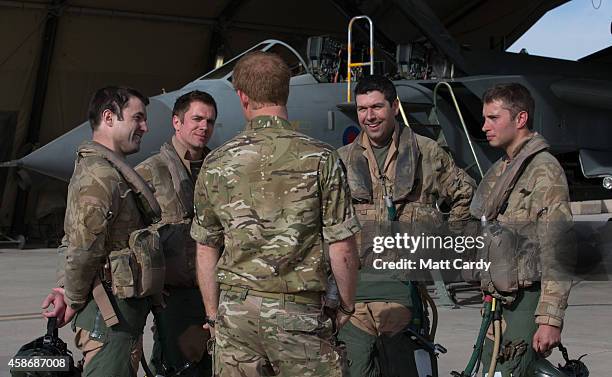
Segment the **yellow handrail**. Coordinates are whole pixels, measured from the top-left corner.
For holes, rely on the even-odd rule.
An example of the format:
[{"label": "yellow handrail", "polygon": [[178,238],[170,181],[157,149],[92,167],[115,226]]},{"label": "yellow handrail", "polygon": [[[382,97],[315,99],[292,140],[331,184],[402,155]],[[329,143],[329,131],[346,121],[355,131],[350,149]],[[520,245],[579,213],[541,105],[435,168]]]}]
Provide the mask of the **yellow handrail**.
[{"label": "yellow handrail", "polygon": [[437,111],[438,111],[437,102],[437,92],[439,87],[443,85],[448,87],[454,105],[458,115],[464,131],[477,167],[482,178],[484,175],[482,168],[478,159],[471,139],[461,112],[453,90],[453,89],[449,83],[441,81],[434,87],[433,95],[434,109],[436,112],[436,116],[438,116]]},{"label": "yellow handrail", "polygon": [[[348,27],[348,35],[347,58],[347,103],[351,102],[351,68],[356,67],[366,66],[370,65],[370,75],[374,74],[374,59],[373,36],[373,21],[367,16],[363,15],[354,17],[350,21]],[[360,19],[366,19],[369,24],[369,32],[370,62],[361,62],[353,63],[351,62],[352,44],[352,28],[353,22]]]}]

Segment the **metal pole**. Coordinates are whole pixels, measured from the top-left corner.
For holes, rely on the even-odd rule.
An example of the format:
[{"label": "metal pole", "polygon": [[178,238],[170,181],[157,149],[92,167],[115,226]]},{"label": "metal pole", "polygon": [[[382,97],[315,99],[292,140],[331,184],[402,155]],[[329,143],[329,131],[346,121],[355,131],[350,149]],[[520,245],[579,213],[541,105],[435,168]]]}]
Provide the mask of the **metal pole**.
[{"label": "metal pole", "polygon": [[[350,103],[351,99],[351,68],[359,66],[370,65],[370,75],[374,75],[374,51],[373,22],[368,16],[363,15],[354,17],[350,21],[348,27],[348,35],[347,58],[347,103]],[[370,60],[368,63],[362,62],[356,63],[352,63],[351,55],[352,53],[352,26],[354,22],[354,21],[361,19],[366,19],[369,24],[369,48]]]}]

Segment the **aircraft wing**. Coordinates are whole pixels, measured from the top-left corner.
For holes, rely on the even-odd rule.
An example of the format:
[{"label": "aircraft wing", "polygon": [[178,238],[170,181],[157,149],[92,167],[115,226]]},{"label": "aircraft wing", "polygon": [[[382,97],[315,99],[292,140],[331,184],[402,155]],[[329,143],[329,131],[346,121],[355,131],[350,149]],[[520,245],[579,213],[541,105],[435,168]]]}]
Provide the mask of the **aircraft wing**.
[{"label": "aircraft wing", "polygon": [[523,0],[510,1],[482,0],[453,1],[447,0],[393,0],[391,1],[367,1],[351,7],[356,1],[343,1],[341,6],[348,10],[351,17],[358,13],[372,15],[376,29],[382,32],[387,38],[395,43],[404,43],[418,40],[424,34],[433,33],[443,27],[459,45],[475,49],[501,48],[510,46],[547,12],[567,2],[569,0],[541,0],[537,1]]}]

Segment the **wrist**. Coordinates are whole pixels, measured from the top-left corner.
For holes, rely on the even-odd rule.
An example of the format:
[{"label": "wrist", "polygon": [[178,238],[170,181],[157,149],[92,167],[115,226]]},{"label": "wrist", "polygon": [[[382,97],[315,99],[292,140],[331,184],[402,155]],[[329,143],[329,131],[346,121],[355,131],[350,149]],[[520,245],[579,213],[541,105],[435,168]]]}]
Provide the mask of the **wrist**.
[{"label": "wrist", "polygon": [[204,323],[208,325],[209,327],[214,328],[217,322],[217,313],[210,313],[212,314],[207,314],[204,319]]},{"label": "wrist", "polygon": [[345,315],[350,316],[352,316],[355,312],[355,304],[349,305],[342,303],[340,303],[338,310]]},{"label": "wrist", "polygon": [[214,328],[216,324],[216,317],[212,317],[206,316],[204,319],[204,323],[208,325],[210,327]]},{"label": "wrist", "polygon": [[560,328],[563,328],[563,320],[559,318],[551,316],[543,315],[536,315],[535,322],[539,325],[547,325]]}]

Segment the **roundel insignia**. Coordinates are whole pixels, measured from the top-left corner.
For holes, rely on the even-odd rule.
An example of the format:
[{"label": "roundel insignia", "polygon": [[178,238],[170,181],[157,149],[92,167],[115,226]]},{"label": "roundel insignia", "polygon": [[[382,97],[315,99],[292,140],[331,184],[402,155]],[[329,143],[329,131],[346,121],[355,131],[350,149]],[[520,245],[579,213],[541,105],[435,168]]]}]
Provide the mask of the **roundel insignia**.
[{"label": "roundel insignia", "polygon": [[360,133],[360,129],[354,125],[351,125],[344,129],[342,140],[343,138],[343,145],[346,145],[352,143],[359,134]]}]

